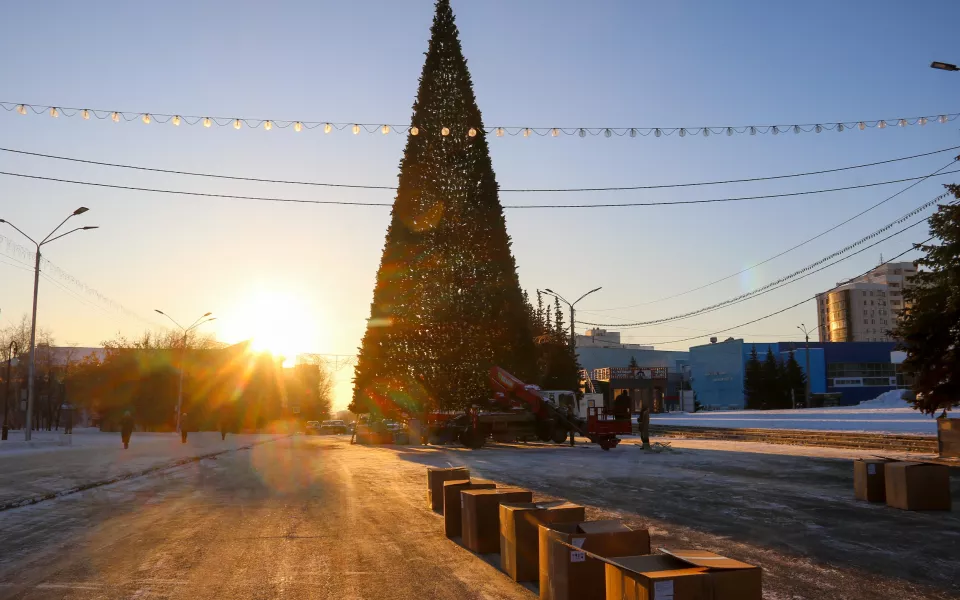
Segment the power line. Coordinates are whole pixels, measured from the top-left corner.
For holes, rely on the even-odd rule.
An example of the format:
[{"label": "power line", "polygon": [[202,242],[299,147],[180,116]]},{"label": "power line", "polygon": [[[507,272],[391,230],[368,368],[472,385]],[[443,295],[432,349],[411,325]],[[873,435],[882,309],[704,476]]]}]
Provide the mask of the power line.
[{"label": "power line", "polygon": [[[772,317],[781,314],[808,302],[816,299],[816,294],[792,305],[761,317],[740,324],[735,326],[723,329],[702,335],[664,342],[660,345],[665,345],[690,341],[728,332]],[[925,244],[937,236],[932,236],[918,244],[914,244],[911,248],[876,266],[851,279],[855,279],[873,271],[879,266],[893,262],[908,253],[914,250],[915,246]],[[840,287],[839,285],[828,289],[824,294]],[[919,222],[910,226],[911,227],[920,223]]]},{"label": "power line", "polygon": [[325,134],[350,130],[353,134],[366,133],[425,135],[464,136],[472,139],[480,134],[526,138],[534,135],[541,137],[577,136],[583,138],[588,136],[621,137],[676,136],[745,135],[795,133],[819,133],[827,131],[865,130],[869,128],[885,129],[890,125],[901,127],[916,125],[923,126],[932,120],[944,124],[956,119],[960,113],[946,113],[938,115],[884,119],[864,119],[801,124],[779,124],[723,126],[665,127],[554,127],[506,126],[484,127],[479,123],[449,123],[437,130],[430,130],[416,123],[407,125],[401,124],[294,120],[235,117],[185,115],[147,111],[122,111],[103,109],[79,108],[0,101],[0,107],[9,112],[15,111],[22,115],[47,113],[52,117],[80,117],[87,121],[92,116],[99,120],[109,119],[115,122],[139,121],[148,125],[153,122],[206,127],[261,128],[265,130],[292,128],[294,132],[322,127]]},{"label": "power line", "polygon": [[[504,205],[503,209],[573,209],[687,205],[734,202],[792,197],[861,189],[911,181],[922,180],[932,177],[958,173],[960,169],[941,173],[851,186],[775,194],[695,200],[663,201],[613,204],[540,205]],[[189,196],[285,203],[304,204],[362,206],[392,207],[394,203],[380,203],[331,200],[315,200],[211,193],[150,188],[74,180],[4,171],[0,171],[0,175],[30,179],[114,189]]]},{"label": "power line", "polygon": [[[960,145],[949,148],[908,156],[861,164],[816,171],[739,179],[653,185],[573,188],[499,188],[500,193],[551,193],[620,191],[661,189],[757,182],[820,175],[876,166],[920,158],[960,149]],[[362,184],[348,184],[249,177],[179,170],[115,163],[26,151],[17,149],[0,147],[0,151],[34,157],[100,166],[179,175],[251,182],[354,189],[388,190],[395,191],[397,186]]]},{"label": "power line", "polygon": [[688,290],[647,302],[626,306],[602,309],[580,309],[580,312],[591,314],[621,310],[645,306],[676,298],[692,293],[733,278],[772,261],[817,239],[833,231],[893,199],[923,182],[928,178],[936,175],[957,161],[960,157],[956,157],[945,165],[924,178],[918,180],[875,204],[830,228],[787,249],[773,256],[730,275],[721,278]]},{"label": "power line", "polygon": [[[874,237],[881,231],[888,229],[890,225],[886,226],[880,230],[839,251],[788,276],[757,289],[732,299],[717,304],[680,315],[652,321],[622,324],[600,324],[581,321],[581,324],[605,327],[632,328],[646,327],[669,321],[686,319],[705,314],[744,302],[803,279],[855,256],[883,242],[927,221],[929,217],[910,225],[880,240],[853,253],[814,270],[804,273],[808,269],[840,254],[870,238]],[[897,220],[893,224],[900,222],[906,217]],[[938,199],[948,195],[943,193]],[[803,275],[795,276],[802,272]]]}]

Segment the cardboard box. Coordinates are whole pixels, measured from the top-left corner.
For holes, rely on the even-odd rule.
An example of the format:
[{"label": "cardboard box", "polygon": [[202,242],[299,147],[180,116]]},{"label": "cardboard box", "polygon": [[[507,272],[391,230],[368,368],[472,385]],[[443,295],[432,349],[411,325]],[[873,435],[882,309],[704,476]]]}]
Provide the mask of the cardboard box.
[{"label": "cardboard box", "polygon": [[667,554],[640,556],[618,557],[605,559],[606,600],[762,600],[762,573],[760,568],[703,550],[663,550]]},{"label": "cardboard box", "polygon": [[427,493],[428,505],[432,510],[442,513],[444,500],[443,493],[443,482],[450,480],[469,480],[470,476],[469,469],[464,467],[442,468],[431,467],[427,469],[427,482],[428,488]]},{"label": "cardboard box", "polygon": [[500,542],[501,568],[517,582],[539,581],[539,525],[560,522],[581,522],[585,520],[585,507],[561,501],[559,502],[527,503],[505,503],[500,505]]},{"label": "cardboard box", "polygon": [[884,465],[890,461],[883,459],[859,459],[854,461],[854,491],[856,499],[871,502],[885,502],[885,490]]},{"label": "cardboard box", "polygon": [[885,465],[885,493],[887,506],[908,510],[951,510],[951,497],[949,479],[949,467],[944,465],[910,462],[890,462]]},{"label": "cardboard box", "polygon": [[605,596],[605,571],[603,562],[558,542],[562,542],[581,548],[587,552],[606,557],[616,557],[650,553],[650,539],[648,531],[644,529],[633,530],[617,519],[576,523],[556,523],[539,526],[539,578],[541,600],[603,600]]},{"label": "cardboard box", "polygon": [[469,481],[459,480],[447,481],[443,482],[443,502],[444,532],[447,538],[460,537],[462,530],[461,491],[468,489],[496,489],[496,484],[490,480],[474,479]]},{"label": "cardboard box", "polygon": [[462,543],[471,551],[482,554],[499,552],[499,505],[504,502],[520,503],[532,501],[532,492],[518,488],[499,488],[495,489],[468,489],[461,491],[462,529]]}]

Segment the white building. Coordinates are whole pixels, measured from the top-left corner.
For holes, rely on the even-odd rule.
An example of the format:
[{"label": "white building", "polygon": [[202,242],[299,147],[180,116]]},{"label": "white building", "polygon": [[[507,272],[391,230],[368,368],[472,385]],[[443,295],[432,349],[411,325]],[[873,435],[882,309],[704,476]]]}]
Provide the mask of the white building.
[{"label": "white building", "polygon": [[589,347],[600,348],[612,348],[642,350],[653,350],[654,346],[635,344],[627,344],[621,343],[620,332],[614,331],[608,331],[604,329],[595,328],[587,330],[584,335],[576,334],[576,348],[583,348]]},{"label": "white building", "polygon": [[910,286],[909,278],[916,273],[916,267],[910,262],[882,264],[868,274],[840,284],[827,292],[817,295],[819,341],[824,342],[846,342],[891,341],[895,339],[890,332],[895,326],[900,312],[904,307],[902,293],[903,289]]}]

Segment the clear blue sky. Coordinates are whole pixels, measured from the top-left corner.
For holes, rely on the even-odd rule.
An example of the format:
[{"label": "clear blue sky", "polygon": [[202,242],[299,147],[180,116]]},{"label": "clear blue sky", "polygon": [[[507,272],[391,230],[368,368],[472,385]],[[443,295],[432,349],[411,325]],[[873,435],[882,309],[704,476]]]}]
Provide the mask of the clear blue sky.
[{"label": "clear blue sky", "polygon": [[[960,62],[955,35],[960,3],[945,1],[916,5],[894,2],[639,2],[531,0],[523,1],[452,1],[481,109],[487,126],[681,126],[813,122],[935,114],[959,111],[960,75],[928,69],[930,60]],[[5,5],[0,28],[0,100],[126,110],[290,119],[403,123],[409,120],[434,8],[431,0],[326,2],[15,3]],[[210,309],[220,316],[215,332],[234,342],[299,317],[296,340],[275,340],[315,352],[353,353],[362,335],[388,219],[387,209],[282,205],[144,194],[0,177],[0,216],[40,236],[81,203],[92,209],[77,222],[102,227],[52,244],[46,254],[55,264],[147,319],[159,307],[186,321]],[[583,303],[583,320],[642,320],[666,316],[725,299],[788,273],[859,238],[940,193],[940,179],[920,186],[809,246],[723,284],[669,302],[593,315],[586,310],[634,304],[688,289],[773,255],[898,190],[897,186],[779,200],[677,207],[556,211],[507,211],[508,224],[524,288],[550,287],[570,297],[602,284],[604,290]],[[609,186],[748,177],[828,168],[914,154],[960,144],[956,123],[911,128],[798,135],[691,138],[491,138],[493,160],[501,187]],[[30,116],[0,111],[1,145],[24,150],[177,169],[350,183],[395,184],[402,136],[269,132]],[[316,189],[220,182],[74,165],[0,153],[0,170],[113,183],[226,193],[390,202],[391,192]],[[659,342],[727,327],[791,304],[906,248],[925,232],[920,227],[836,267],[753,301],[674,325],[623,332],[635,342]],[[668,200],[785,192],[923,175],[945,164],[949,154],[906,163],[818,178],[687,190],[500,197],[507,203]],[[62,343],[93,345],[120,332],[135,335],[146,323],[97,310],[41,279],[40,321]],[[0,322],[5,326],[29,310],[31,273],[0,262]],[[798,322],[816,323],[813,303],[734,333],[748,336],[791,337]],[[338,403],[347,401],[350,369],[339,373]]]}]

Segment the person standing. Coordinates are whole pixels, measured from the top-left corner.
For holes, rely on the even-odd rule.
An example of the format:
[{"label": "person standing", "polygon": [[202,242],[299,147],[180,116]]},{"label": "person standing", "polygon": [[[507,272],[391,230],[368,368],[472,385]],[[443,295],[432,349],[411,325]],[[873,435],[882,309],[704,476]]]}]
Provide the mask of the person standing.
[{"label": "person standing", "polygon": [[622,390],[620,394],[614,399],[614,411],[616,420],[630,420],[631,399],[630,397],[626,392],[626,390]]},{"label": "person standing", "polygon": [[219,427],[221,435],[221,439],[224,440],[228,431],[228,419],[227,415],[223,412],[221,412],[220,419]]},{"label": "person standing", "polygon": [[650,405],[651,399],[645,398],[641,399],[640,413],[637,420],[642,443],[642,450],[648,450],[651,448],[649,441]]},{"label": "person standing", "polygon": [[134,427],[134,421],[129,410],[124,412],[124,413],[120,420],[121,435],[124,449],[128,449],[130,440]]},{"label": "person standing", "polygon": [[188,426],[187,413],[182,413],[180,421],[180,425],[181,441],[185,444],[187,440]]}]

